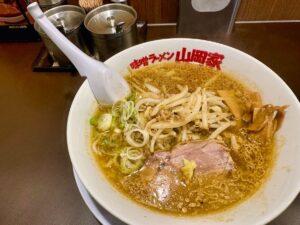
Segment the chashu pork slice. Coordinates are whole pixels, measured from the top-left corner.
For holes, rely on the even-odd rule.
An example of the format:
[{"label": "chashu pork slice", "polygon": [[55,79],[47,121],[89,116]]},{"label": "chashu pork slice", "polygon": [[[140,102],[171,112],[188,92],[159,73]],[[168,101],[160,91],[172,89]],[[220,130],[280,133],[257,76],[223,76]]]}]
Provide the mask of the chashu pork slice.
[{"label": "chashu pork slice", "polygon": [[183,161],[184,159],[189,160],[193,160],[196,164],[196,168],[194,172],[195,177],[214,172],[218,173],[227,172],[234,168],[234,164],[227,148],[222,144],[212,141],[202,141],[200,142],[194,142],[178,145],[170,152],[162,151],[164,152],[156,152],[150,156],[140,171],[126,177],[123,181],[123,183],[130,191],[134,192],[149,193],[145,196],[153,196],[152,200],[139,199],[139,200],[148,204],[156,205],[159,202],[164,202],[168,200],[176,190],[185,186],[184,182],[182,179],[182,173],[180,169],[184,166]]},{"label": "chashu pork slice", "polygon": [[223,145],[219,143],[211,141],[203,141],[201,142],[195,142],[179,145],[174,148],[171,153],[170,159],[170,163],[174,166],[179,169],[184,166],[183,161],[185,159],[191,161],[191,160],[195,161],[196,165],[196,170],[195,168],[196,175],[205,173],[214,172],[220,172],[229,171],[233,169],[234,165],[233,161],[229,153],[229,150]]}]

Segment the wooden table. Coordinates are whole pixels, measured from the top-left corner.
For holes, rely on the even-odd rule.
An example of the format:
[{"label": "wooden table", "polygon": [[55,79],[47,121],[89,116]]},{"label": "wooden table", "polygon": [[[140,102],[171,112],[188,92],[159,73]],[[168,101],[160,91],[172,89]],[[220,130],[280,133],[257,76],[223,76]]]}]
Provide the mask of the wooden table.
[{"label": "wooden table", "polygon": [[[7,225],[93,225],[99,224],[85,205],[79,193],[74,180],[71,162],[68,155],[66,141],[66,123],[69,109],[73,98],[84,79],[75,74],[65,73],[35,73],[31,72],[31,66],[41,47],[42,43],[0,43],[0,165],[0,224]],[[235,30],[230,36],[210,38],[234,47],[246,52],[260,60],[282,77],[300,100],[300,23],[291,23],[287,24],[237,24]],[[300,225],[300,195],[291,206],[276,219],[269,224],[273,225]],[[148,33],[148,40],[175,36],[175,27],[151,27]]]}]

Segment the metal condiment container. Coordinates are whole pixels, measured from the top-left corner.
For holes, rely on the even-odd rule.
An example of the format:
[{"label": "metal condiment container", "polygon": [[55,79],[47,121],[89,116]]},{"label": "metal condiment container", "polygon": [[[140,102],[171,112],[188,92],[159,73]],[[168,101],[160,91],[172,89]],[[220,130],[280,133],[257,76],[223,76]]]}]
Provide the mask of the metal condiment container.
[{"label": "metal condiment container", "polygon": [[46,11],[52,8],[62,5],[66,3],[66,0],[38,0],[38,3],[42,10],[42,11]]},{"label": "metal condiment container", "polygon": [[137,14],[135,10],[130,6],[122,4],[108,4],[99,7],[95,9],[88,13],[85,19],[84,24],[86,28],[91,34],[93,40],[95,56],[101,60],[105,60],[118,52],[134,45],[138,43],[137,30],[136,22],[137,20]]},{"label": "metal condiment container", "polygon": [[[78,47],[84,52],[88,52],[88,49],[85,44],[83,34],[84,36],[84,26],[82,25],[86,14],[84,10],[80,7],[72,5],[62,5],[64,6],[59,6],[51,9],[45,12],[45,14],[54,25],[74,44]],[[65,66],[72,65],[68,58],[66,57],[48,37],[39,26],[36,22],[34,26],[36,30],[40,35],[49,53],[55,62],[56,61],[61,66]]]},{"label": "metal condiment container", "polygon": [[111,3],[116,3],[127,4],[127,0],[110,0]]}]

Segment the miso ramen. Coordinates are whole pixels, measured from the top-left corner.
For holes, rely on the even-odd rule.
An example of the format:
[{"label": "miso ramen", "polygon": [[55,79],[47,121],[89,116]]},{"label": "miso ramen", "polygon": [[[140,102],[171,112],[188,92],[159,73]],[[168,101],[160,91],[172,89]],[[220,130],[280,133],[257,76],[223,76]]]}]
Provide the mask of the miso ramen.
[{"label": "miso ramen", "polygon": [[285,106],[274,106],[270,104],[264,104],[259,93],[251,90],[231,76],[221,71],[195,64],[183,63],[166,63],[148,66],[138,70],[131,71],[126,77],[131,89],[130,95],[111,106],[99,105],[94,115],[90,120],[92,132],[91,139],[91,147],[99,165],[108,179],[117,189],[136,202],[161,212],[179,215],[197,215],[226,209],[252,195],[264,182],[272,166],[274,159],[274,134],[279,128],[284,116]]}]

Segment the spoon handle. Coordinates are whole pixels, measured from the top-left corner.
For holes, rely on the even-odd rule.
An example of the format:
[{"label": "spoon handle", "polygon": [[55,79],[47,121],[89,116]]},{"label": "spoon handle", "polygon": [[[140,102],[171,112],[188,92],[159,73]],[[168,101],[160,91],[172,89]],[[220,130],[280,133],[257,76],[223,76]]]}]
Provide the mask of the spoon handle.
[{"label": "spoon handle", "polygon": [[87,75],[87,70],[90,65],[88,65],[91,60],[91,58],[80,50],[80,49],[71,42],[60,32],[58,30],[49,20],[42,11],[37,3],[38,2],[34,2],[29,5],[28,6],[27,8],[31,15],[42,29],[48,36],[62,51],[70,60],[76,68],[82,77]]},{"label": "spoon handle", "polygon": [[36,2],[32,2],[27,8],[30,13],[35,20],[42,29],[48,36],[57,46],[70,60],[76,68],[81,76],[87,77],[89,84],[94,95],[96,99],[99,103],[103,103],[112,104],[121,98],[126,96],[130,91],[129,87],[126,81],[117,73],[111,69],[103,63],[92,58],[87,55],[71,42],[53,25],[42,11]]}]

